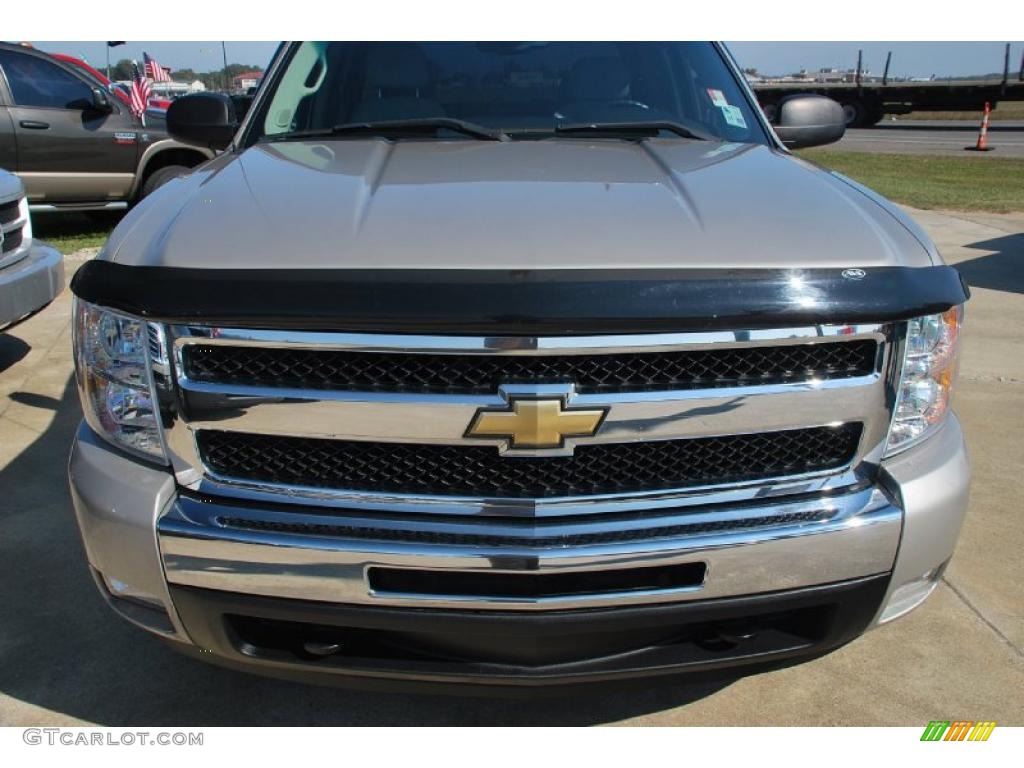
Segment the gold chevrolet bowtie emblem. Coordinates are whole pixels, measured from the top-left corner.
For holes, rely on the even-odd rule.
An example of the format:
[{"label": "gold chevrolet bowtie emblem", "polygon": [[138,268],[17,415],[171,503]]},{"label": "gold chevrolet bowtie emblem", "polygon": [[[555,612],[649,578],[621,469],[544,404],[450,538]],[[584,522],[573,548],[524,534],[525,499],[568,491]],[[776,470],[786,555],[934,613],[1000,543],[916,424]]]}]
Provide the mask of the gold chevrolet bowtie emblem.
[{"label": "gold chevrolet bowtie emblem", "polygon": [[555,449],[563,447],[566,437],[587,437],[595,434],[604,418],[607,409],[566,409],[561,398],[540,399],[512,399],[511,410],[494,410],[482,409],[477,412],[466,434],[469,437],[487,437],[504,438],[510,441],[510,447],[516,449]]}]

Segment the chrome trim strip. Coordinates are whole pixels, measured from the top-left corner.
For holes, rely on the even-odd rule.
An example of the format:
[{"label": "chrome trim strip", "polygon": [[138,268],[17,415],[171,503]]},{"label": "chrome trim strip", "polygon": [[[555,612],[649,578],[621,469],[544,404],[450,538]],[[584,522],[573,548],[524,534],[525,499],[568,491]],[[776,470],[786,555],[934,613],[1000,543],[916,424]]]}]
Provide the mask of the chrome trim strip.
[{"label": "chrome trim strip", "polygon": [[[158,536],[168,582],[220,590],[329,602],[398,606],[536,610],[677,601],[754,594],[814,585],[888,572],[895,560],[903,513],[877,489],[865,489],[824,504],[819,500],[807,501],[836,511],[821,521],[722,533],[582,546],[535,548],[525,547],[437,546],[412,543],[341,539],[286,533],[271,533],[216,527],[216,516],[245,516],[249,510],[214,503],[185,505],[180,498],[158,524]],[[704,585],[697,589],[592,595],[540,599],[490,599],[460,595],[416,596],[371,593],[365,573],[369,566],[438,570],[539,573],[614,569],[704,561],[708,568]],[[748,510],[751,515],[781,514],[800,505],[783,503]],[[425,519],[421,528],[435,531],[434,522]],[[601,531],[599,520],[588,528]]]},{"label": "chrome trim strip", "polygon": [[505,517],[538,518],[573,515],[582,515],[730,503],[736,504],[788,495],[813,493],[828,494],[846,490],[863,482],[863,478],[853,469],[839,474],[824,472],[817,475],[714,486],[696,486],[684,489],[590,496],[528,499],[408,495],[326,489],[265,483],[250,483],[219,477],[211,473],[204,477],[197,476],[193,486],[186,486],[200,494],[228,498],[254,504],[287,502],[306,506],[443,515],[474,515],[482,517]]},{"label": "chrome trim strip", "polygon": [[830,325],[780,329],[721,331],[668,334],[649,334],[557,337],[521,337],[507,336],[489,337],[282,331],[178,325],[170,327],[179,361],[181,347],[188,344],[300,348],[410,354],[472,354],[537,356],[542,355],[568,355],[617,354],[699,349],[712,345],[722,348],[790,344],[804,344],[816,341],[842,341],[872,338],[883,344],[887,335],[887,325]]},{"label": "chrome trim strip", "polygon": [[127,210],[128,206],[127,202],[83,203],[70,202],[65,204],[33,203],[28,204],[30,212],[37,213],[67,212],[74,211],[104,211]]},{"label": "chrome trim strip", "polygon": [[28,216],[24,215],[6,224],[0,225],[0,229],[5,234],[22,228],[28,221]]},{"label": "chrome trim strip", "polygon": [[[496,395],[417,395],[402,393],[317,392],[284,388],[273,390],[241,386],[200,384],[178,380],[191,405],[201,393],[202,409],[191,407],[189,425],[193,429],[380,442],[504,446],[508,439],[466,436],[466,429],[480,408],[501,409],[516,396],[568,395],[567,402],[573,409],[609,408],[608,415],[595,436],[565,438],[565,449],[515,450],[515,455],[570,456],[577,445],[667,440],[813,427],[859,421],[885,408],[877,374],[857,378],[756,387],[602,394],[574,394],[564,386],[506,386]],[[836,389],[843,389],[842,398],[836,398]]]}]

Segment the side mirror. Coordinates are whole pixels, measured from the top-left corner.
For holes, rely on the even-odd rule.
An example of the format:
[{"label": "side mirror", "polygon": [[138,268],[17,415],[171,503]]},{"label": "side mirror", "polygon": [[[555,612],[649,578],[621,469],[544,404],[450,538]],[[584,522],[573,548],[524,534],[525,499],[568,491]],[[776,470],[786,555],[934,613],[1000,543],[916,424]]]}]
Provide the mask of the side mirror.
[{"label": "side mirror", "polygon": [[92,90],[92,100],[91,107],[94,111],[106,114],[110,114],[113,110],[108,98],[107,94],[104,89],[95,86]]},{"label": "side mirror", "polygon": [[186,143],[204,145],[216,150],[223,150],[230,144],[238,126],[234,105],[230,97],[222,94],[203,92],[184,96],[172,102],[166,113],[166,121],[167,129],[171,136]]},{"label": "side mirror", "polygon": [[838,141],[845,133],[846,125],[843,110],[840,104],[829,98],[817,95],[795,95],[782,100],[777,106],[775,131],[781,141],[789,148],[793,149],[823,145]]}]

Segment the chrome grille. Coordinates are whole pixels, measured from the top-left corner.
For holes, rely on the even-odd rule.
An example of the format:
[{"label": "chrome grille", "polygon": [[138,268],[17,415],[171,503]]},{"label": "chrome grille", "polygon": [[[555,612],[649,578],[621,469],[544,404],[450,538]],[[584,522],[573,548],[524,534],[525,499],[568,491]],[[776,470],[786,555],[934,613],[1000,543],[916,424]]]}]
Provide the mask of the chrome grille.
[{"label": "chrome grille", "polygon": [[23,198],[5,203],[0,205],[0,229],[3,235],[0,244],[0,268],[9,266],[19,261],[29,253],[29,242],[26,236],[26,228],[28,224],[28,209]]},{"label": "chrome grille", "polygon": [[20,228],[9,233],[6,233],[2,244],[2,253],[6,254],[14,251],[21,247],[23,240],[23,230]]},{"label": "chrome grille", "polygon": [[873,339],[786,345],[772,345],[591,356],[571,355],[524,356],[437,354],[401,354],[339,350],[195,344],[188,347],[183,358],[186,375],[193,381],[271,388],[302,388],[327,391],[438,393],[495,393],[502,384],[571,382],[580,393],[648,391],[766,385],[794,381],[838,379],[867,375],[875,370],[878,345]]},{"label": "chrome grille", "polygon": [[147,323],[147,340],[149,351],[150,362],[162,369],[168,364],[163,327],[159,324],[155,323]]},{"label": "chrome grille", "polygon": [[[833,326],[724,332],[584,337],[459,337],[281,331],[152,324],[153,361],[168,374],[155,377],[166,425],[166,442],[178,482],[184,489],[217,497],[322,508],[438,515],[488,515],[490,520],[681,508],[846,489],[861,482],[880,458],[888,426],[899,341],[897,325]],[[567,409],[601,409],[607,414],[594,435],[568,437],[560,450],[517,451],[467,431],[478,411],[508,409],[513,397],[565,397]],[[160,347],[171,351],[165,367],[155,351]]]},{"label": "chrome grille", "polygon": [[7,225],[12,223],[19,218],[19,210],[20,200],[12,201],[0,204],[0,225]]}]

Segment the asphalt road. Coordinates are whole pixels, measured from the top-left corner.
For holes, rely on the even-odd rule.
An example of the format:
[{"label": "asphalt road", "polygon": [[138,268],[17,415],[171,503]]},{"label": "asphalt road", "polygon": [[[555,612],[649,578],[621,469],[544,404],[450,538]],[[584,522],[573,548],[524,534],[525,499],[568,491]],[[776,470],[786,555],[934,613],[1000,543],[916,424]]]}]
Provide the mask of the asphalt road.
[{"label": "asphalt road", "polygon": [[[68,447],[80,414],[72,378],[68,292],[43,312],[0,337],[0,725],[59,725],[162,726],[185,725],[577,725],[615,723],[662,725],[925,725],[932,719],[996,720],[1000,726],[1024,724],[1024,605],[1019,588],[1024,579],[1024,517],[1021,513],[1024,413],[1024,216],[912,212],[972,285],[956,404],[966,430],[975,471],[970,513],[952,563],[934,596],[912,615],[870,633],[824,658],[792,668],[731,681],[649,688],[571,698],[533,701],[365,693],[280,682],[209,666],[180,656],[111,613],[94,590],[72,515],[65,476]],[[68,262],[68,274],[82,262]]]},{"label": "asphalt road", "polygon": [[877,153],[899,153],[962,156],[1003,157],[1024,158],[1024,121],[1005,121],[989,123],[988,145],[995,148],[989,152],[968,152],[963,149],[968,146],[975,146],[978,134],[979,123],[975,121],[892,121],[887,119],[874,127],[866,129],[849,129],[839,143],[828,147],[841,150]]}]

